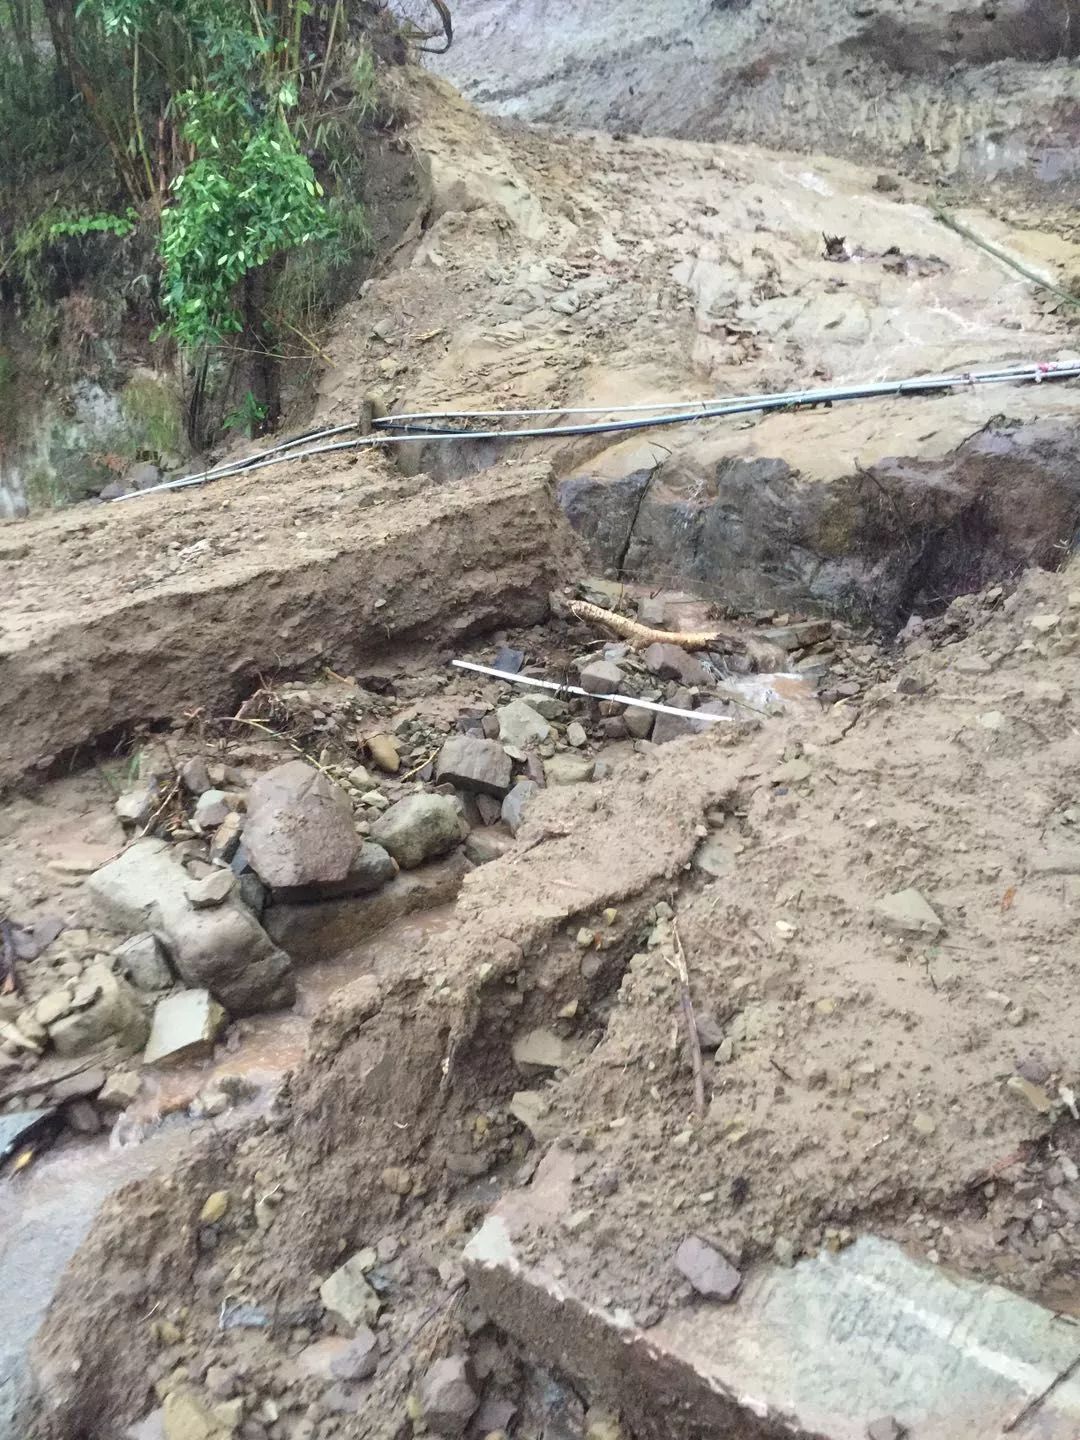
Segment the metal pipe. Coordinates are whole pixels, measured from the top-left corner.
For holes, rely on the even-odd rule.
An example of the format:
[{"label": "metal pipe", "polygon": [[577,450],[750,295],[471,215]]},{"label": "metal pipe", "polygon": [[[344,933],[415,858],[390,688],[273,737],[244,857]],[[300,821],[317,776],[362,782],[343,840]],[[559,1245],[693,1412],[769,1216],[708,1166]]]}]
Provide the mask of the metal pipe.
[{"label": "metal pipe", "polygon": [[494,668],[460,660],[454,660],[450,662],[453,667],[486,675],[509,683],[540,688],[560,694],[571,694],[593,700],[611,701],[657,713],[685,717],[710,723],[735,723],[733,717],[713,714],[708,712],[693,711],[619,694],[595,694],[579,687],[501,671]]}]

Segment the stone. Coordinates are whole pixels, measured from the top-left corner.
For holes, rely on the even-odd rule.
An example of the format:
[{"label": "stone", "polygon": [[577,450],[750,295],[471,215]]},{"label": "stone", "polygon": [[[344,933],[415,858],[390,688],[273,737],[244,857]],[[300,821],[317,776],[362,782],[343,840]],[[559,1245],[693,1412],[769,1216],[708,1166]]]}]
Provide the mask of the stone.
[{"label": "stone", "polygon": [[155,1008],[150,1036],[143,1058],[145,1065],[169,1065],[207,1058],[212,1054],[214,1045],[227,1021],[226,1013],[207,989],[184,991],[159,1001]]},{"label": "stone", "polygon": [[143,461],[130,466],[125,472],[123,479],[125,485],[131,489],[139,491],[148,489],[160,483],[162,479],[162,471],[158,465],[148,461]]},{"label": "stone", "polygon": [[1029,627],[1041,635],[1049,634],[1060,625],[1060,616],[1056,614],[1041,614],[1030,617],[1027,623]]},{"label": "stone", "polygon": [[733,872],[735,865],[735,857],[718,836],[710,836],[700,842],[691,859],[694,867],[715,878],[720,878]]},{"label": "stone", "polygon": [[[395,1194],[404,1197],[410,1194],[413,1188],[413,1179],[407,1168],[399,1166],[388,1166],[382,1171],[380,1179],[385,1188]],[[359,1264],[361,1258],[366,1252],[361,1252],[356,1258]],[[365,1265],[365,1269],[370,1268]]]},{"label": "stone", "polygon": [[211,1408],[192,1387],[182,1386],[170,1391],[165,1397],[163,1403],[163,1423],[165,1440],[225,1440],[225,1432],[212,1412]]},{"label": "stone", "polygon": [[206,791],[199,796],[194,809],[193,818],[200,830],[205,831],[216,830],[237,807],[231,801],[228,793],[217,788]]},{"label": "stone", "polygon": [[872,1421],[867,1427],[866,1434],[867,1440],[905,1440],[909,1433],[906,1427],[902,1425],[892,1416],[884,1416]]},{"label": "stone", "polygon": [[461,841],[461,831],[458,808],[453,799],[447,796],[434,794],[415,794],[395,803],[372,825],[371,838],[388,852],[403,869],[413,869],[429,859],[446,853]]},{"label": "stone", "polygon": [[565,1042],[553,1032],[542,1027],[530,1030],[514,1037],[511,1048],[512,1057],[517,1065],[524,1066],[533,1066],[553,1069],[565,1067],[571,1058],[571,1053]]},{"label": "stone", "polygon": [[136,988],[143,991],[158,991],[169,988],[173,983],[175,978],[155,935],[148,932],[132,937],[120,945],[113,953],[113,957],[125,978]]},{"label": "stone", "polygon": [[33,1008],[34,1018],[39,1025],[47,1028],[72,1011],[72,989],[65,987],[45,993]]},{"label": "stone", "polygon": [[504,797],[512,785],[512,760],[497,740],[478,739],[468,735],[456,735],[449,738],[441,748],[436,765],[436,780],[441,783],[449,783],[460,789],[500,798]]},{"label": "stone", "polygon": [[993,666],[985,657],[975,654],[965,654],[958,657],[951,665],[951,669],[961,674],[978,675],[991,673]]},{"label": "stone", "polygon": [[595,772],[595,761],[586,757],[567,754],[557,754],[544,761],[544,775],[548,786],[561,786],[591,781]]},{"label": "stone", "polygon": [[637,739],[646,739],[651,735],[656,717],[655,712],[636,706],[629,706],[622,718],[630,736]]},{"label": "stone", "polygon": [[114,803],[114,812],[121,821],[136,827],[144,827],[152,816],[157,803],[155,791],[150,787],[122,793]]},{"label": "stone", "polygon": [[221,1221],[228,1211],[231,1198],[229,1192],[224,1190],[211,1193],[204,1203],[200,1213],[199,1222],[205,1225],[214,1225]]},{"label": "stone", "polygon": [[326,1337],[306,1347],[297,1358],[297,1367],[302,1375],[327,1381],[335,1380],[349,1382],[363,1381],[374,1375],[378,1364],[379,1353],[376,1335],[367,1325],[359,1325],[353,1338],[337,1337]]},{"label": "stone", "polygon": [[501,818],[502,797],[495,797],[484,794],[477,794],[474,799],[483,825],[488,826],[497,825]]},{"label": "stone", "polygon": [[362,1256],[356,1254],[324,1281],[319,1290],[320,1297],[325,1308],[359,1333],[360,1329],[374,1324],[382,1307],[382,1301],[367,1280],[361,1264]]},{"label": "stone", "polygon": [[514,848],[514,838],[500,826],[490,826],[474,829],[467,838],[464,844],[464,851],[468,859],[475,865],[482,865],[498,860]]},{"label": "stone", "polygon": [[397,743],[393,737],[381,733],[369,737],[367,741],[367,747],[373,761],[383,771],[389,773],[397,773],[400,768],[400,756]]},{"label": "stone", "polygon": [[206,760],[201,756],[196,756],[187,760],[180,768],[180,778],[186,790],[191,794],[198,797],[213,788]]},{"label": "stone", "polygon": [[525,819],[525,810],[528,804],[541,788],[532,780],[523,779],[516,782],[502,802],[501,817],[513,836],[517,835]]},{"label": "stone", "polygon": [[903,936],[919,935],[934,938],[944,929],[943,923],[922,895],[912,887],[878,900],[873,909],[882,927],[891,933]]},{"label": "stone", "polygon": [[538,708],[536,702],[550,697],[531,697],[527,699],[517,699],[497,709],[496,714],[499,724],[499,738],[503,745],[507,745],[519,750],[527,750],[530,745],[537,744],[551,738],[553,732],[550,724]]},{"label": "stone", "polygon": [[365,792],[371,790],[375,783],[369,771],[362,764],[349,771],[348,780],[357,790]]},{"label": "stone", "polygon": [[639,623],[646,627],[657,628],[662,627],[666,624],[669,601],[668,597],[662,594],[652,597],[643,597],[637,601],[637,615]]},{"label": "stone", "polygon": [[358,846],[351,803],[343,789],[306,762],[297,759],[271,769],[259,778],[249,793],[243,844],[253,870],[271,887],[291,887],[343,880],[349,871]]},{"label": "stone", "polygon": [[428,1369],[419,1386],[418,1395],[421,1419],[434,1434],[446,1437],[461,1437],[479,1404],[479,1398],[472,1385],[467,1357],[460,1355],[453,1355],[438,1361]]},{"label": "stone", "polygon": [[675,1255],[675,1266],[702,1298],[718,1300],[727,1303],[734,1299],[742,1283],[741,1274],[713,1247],[693,1234],[680,1243]]},{"label": "stone", "polygon": [[186,896],[187,875],[166,843],[153,839],[140,839],[91,877],[87,884],[95,902],[109,923],[133,931],[153,931],[163,943],[177,972],[189,986],[208,989],[232,1014],[240,1016],[293,1003],[296,983],[288,957],[274,945],[253,914],[234,892],[223,904],[209,910],[194,910]]},{"label": "stone", "polygon": [[274,893],[275,910],[286,904],[306,905],[315,902],[372,894],[394,879],[400,873],[397,863],[381,845],[365,839],[361,844],[344,880],[338,882],[276,889]]},{"label": "stone", "polygon": [[516,674],[520,672],[525,662],[525,652],[506,646],[500,646],[492,662],[492,667],[506,674]]},{"label": "stone", "polygon": [[50,1104],[59,1105],[74,1100],[90,1098],[98,1094],[106,1084],[107,1077],[104,1068],[92,1067],[72,1076],[68,1076],[49,1087]]},{"label": "stone", "polygon": [[210,845],[210,860],[216,862],[231,863],[235,856],[239,847],[244,825],[244,817],[238,812],[230,812],[214,832]]},{"label": "stone", "polygon": [[88,1099],[78,1099],[67,1104],[64,1111],[64,1117],[68,1127],[76,1133],[89,1136],[98,1134],[102,1127],[101,1119],[95,1106]]},{"label": "stone", "polygon": [[531,693],[521,697],[521,702],[533,709],[547,720],[558,720],[566,715],[568,708],[567,703],[554,694],[548,693]]},{"label": "stone", "polygon": [[912,1128],[921,1138],[928,1138],[936,1132],[937,1126],[932,1116],[925,1112],[919,1111],[913,1114],[911,1120]]},{"label": "stone", "polygon": [[216,908],[226,901],[236,886],[236,878],[230,869],[218,868],[200,879],[190,880],[186,883],[185,892],[190,904],[197,910]]},{"label": "stone", "polygon": [[538,1144],[545,1144],[555,1139],[559,1128],[557,1119],[549,1119],[551,1112],[551,1104],[543,1092],[534,1090],[515,1091],[508,1106],[508,1112],[531,1132]]},{"label": "stone", "polygon": [[575,748],[580,748],[586,745],[587,741],[587,734],[583,726],[579,722],[575,721],[567,725],[566,734],[566,739],[568,744]]},{"label": "stone", "polygon": [[710,686],[713,682],[713,677],[702,661],[681,647],[673,644],[654,642],[645,649],[642,656],[645,666],[661,679],[674,680],[685,686]]},{"label": "stone", "polygon": [[106,1080],[97,1097],[98,1106],[107,1110],[124,1110],[137,1098],[141,1085],[141,1077],[134,1071],[114,1071]]},{"label": "stone", "polygon": [[114,974],[107,964],[99,962],[87,968],[73,995],[73,1012],[64,1016],[48,1027],[49,1038],[59,1054],[69,1056],[82,1054],[98,1045],[108,1043],[123,1051],[137,1051],[145,1042],[151,1025],[136,992],[123,978]]},{"label": "stone", "polygon": [[591,694],[617,694],[625,682],[625,674],[616,662],[605,660],[593,661],[581,668],[579,676],[580,688]]}]

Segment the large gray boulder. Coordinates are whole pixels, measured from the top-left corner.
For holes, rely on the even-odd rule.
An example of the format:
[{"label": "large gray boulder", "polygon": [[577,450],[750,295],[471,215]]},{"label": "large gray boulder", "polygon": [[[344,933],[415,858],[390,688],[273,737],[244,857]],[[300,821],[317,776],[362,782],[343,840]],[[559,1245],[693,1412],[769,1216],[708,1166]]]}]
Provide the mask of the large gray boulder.
[{"label": "large gray boulder", "polygon": [[190,986],[207,988],[233,1015],[241,1016],[291,1004],[295,997],[295,981],[288,956],[276,947],[248,908],[233,894],[215,908],[195,910],[186,896],[187,875],[164,841],[142,838],[90,878],[89,889],[105,919],[119,928],[156,933],[180,977]]},{"label": "large gray boulder", "polygon": [[371,838],[388,852],[404,870],[415,868],[428,859],[446,853],[462,839],[458,806],[451,797],[434,794],[415,794],[392,805],[372,827]]},{"label": "large gray boulder", "polygon": [[343,881],[348,873],[358,847],[351,804],[345,792],[320,771],[298,759],[273,768],[258,779],[248,795],[248,815],[243,832],[243,842],[252,867],[263,881],[275,888]]},{"label": "large gray boulder", "polygon": [[512,760],[498,741],[465,735],[455,735],[448,739],[441,748],[437,762],[436,777],[441,782],[447,782],[465,790],[495,797],[501,799],[512,786]]}]

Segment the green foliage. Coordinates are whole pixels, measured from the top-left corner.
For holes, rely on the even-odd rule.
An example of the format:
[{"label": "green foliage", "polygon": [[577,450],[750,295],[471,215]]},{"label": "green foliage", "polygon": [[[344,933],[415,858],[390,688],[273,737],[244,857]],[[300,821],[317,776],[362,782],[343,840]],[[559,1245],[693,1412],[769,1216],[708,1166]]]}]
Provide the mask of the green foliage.
[{"label": "green foliage", "polygon": [[135,231],[139,215],[130,207],[124,216],[108,214],[60,216],[48,225],[48,238],[77,237],[106,233],[122,238],[129,236]]},{"label": "green foliage", "polygon": [[182,409],[178,395],[163,381],[145,373],[135,375],[124,388],[119,398],[133,458],[145,454],[155,458],[182,451]]},{"label": "green foliage", "polygon": [[225,429],[243,431],[250,440],[258,432],[267,415],[267,406],[257,400],[253,393],[248,390],[239,405],[225,416],[223,423]]}]

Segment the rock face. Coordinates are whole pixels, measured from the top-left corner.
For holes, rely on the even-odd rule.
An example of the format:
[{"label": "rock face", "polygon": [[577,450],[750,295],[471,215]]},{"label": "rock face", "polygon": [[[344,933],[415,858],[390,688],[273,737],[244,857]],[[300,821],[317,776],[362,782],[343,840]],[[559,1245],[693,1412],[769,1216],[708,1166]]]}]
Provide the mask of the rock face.
[{"label": "rock face", "polygon": [[67,1056],[82,1054],[98,1045],[109,1043],[130,1051],[141,1048],[149,1032],[150,1023],[134,989],[102,962],[89,967],[73,993],[71,1011],[49,1027],[49,1036],[57,1053]]},{"label": "rock face", "polygon": [[437,762],[436,777],[440,782],[447,782],[459,788],[502,799],[512,785],[512,762],[501,744],[493,740],[480,739],[466,735],[456,735],[447,740],[440,751]]},{"label": "rock face", "polygon": [[372,826],[371,837],[391,855],[403,869],[413,869],[428,859],[446,853],[461,840],[461,824],[457,807],[451,797],[432,794],[418,794],[397,802]]},{"label": "rock face", "polygon": [[243,833],[243,842],[253,868],[266,883],[274,887],[291,887],[344,880],[358,848],[351,805],[344,791],[323,774],[299,759],[272,769],[258,779],[248,796],[248,816]]},{"label": "rock face", "polygon": [[295,996],[295,983],[288,957],[275,947],[247,907],[234,894],[213,909],[194,910],[185,893],[187,877],[162,840],[141,839],[90,878],[89,889],[103,915],[113,924],[133,930],[149,930],[159,937],[179,975],[187,984],[208,989],[234,1016],[291,1004]]}]

